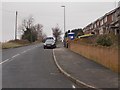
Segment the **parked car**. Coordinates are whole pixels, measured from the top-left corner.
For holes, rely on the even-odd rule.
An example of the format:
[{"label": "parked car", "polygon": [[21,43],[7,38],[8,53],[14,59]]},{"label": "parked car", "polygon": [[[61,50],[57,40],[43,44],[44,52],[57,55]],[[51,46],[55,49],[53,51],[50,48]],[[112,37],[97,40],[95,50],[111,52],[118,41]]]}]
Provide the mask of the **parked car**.
[{"label": "parked car", "polygon": [[49,39],[55,40],[54,37],[47,37],[45,38],[44,38],[42,42],[45,43],[46,40],[51,40]]},{"label": "parked car", "polygon": [[53,39],[54,41],[54,38],[52,37],[46,37],[46,41],[48,39]]},{"label": "parked car", "polygon": [[56,45],[55,40],[51,39],[47,39],[49,40],[46,40],[43,47],[45,48],[43,49],[50,48],[56,48]]}]

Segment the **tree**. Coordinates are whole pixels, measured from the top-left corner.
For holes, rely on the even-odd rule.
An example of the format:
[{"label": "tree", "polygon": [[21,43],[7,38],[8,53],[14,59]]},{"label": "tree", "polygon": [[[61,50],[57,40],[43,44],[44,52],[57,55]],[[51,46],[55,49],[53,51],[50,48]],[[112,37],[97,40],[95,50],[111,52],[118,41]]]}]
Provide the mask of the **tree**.
[{"label": "tree", "polygon": [[40,41],[42,41],[43,37],[44,37],[43,32],[43,25],[41,24],[37,24],[36,23],[35,28],[37,32],[37,39]]},{"label": "tree", "polygon": [[31,42],[33,42],[37,40],[37,32],[35,26],[33,25],[34,19],[34,18],[30,16],[28,19],[24,19],[22,22],[22,24],[21,29],[23,33],[22,38],[22,39],[27,40]]},{"label": "tree", "polygon": [[64,38],[68,37],[68,33],[70,33],[70,30],[69,30],[65,32],[65,34]]},{"label": "tree", "polygon": [[43,32],[43,25],[38,23],[34,25],[34,21],[35,21],[33,17],[31,16],[27,18],[22,21],[22,25],[18,28],[22,31],[22,35],[21,39],[27,40],[31,42],[33,42],[37,40],[42,41],[45,36],[46,36]]},{"label": "tree", "polygon": [[79,36],[84,35],[83,30],[81,29],[74,29],[70,31],[73,32],[75,35],[75,37]]},{"label": "tree", "polygon": [[37,39],[37,32],[34,27],[30,28],[27,28],[26,32],[25,30],[22,36],[23,41],[24,40],[28,40],[30,42],[35,42]]},{"label": "tree", "polygon": [[27,28],[31,28],[32,27],[34,22],[34,18],[31,16],[25,19],[23,19],[22,24],[20,28],[23,32],[26,31]]},{"label": "tree", "polygon": [[54,26],[52,29],[53,33],[53,36],[55,37],[56,43],[58,41],[61,36],[62,32],[59,26],[58,27],[58,23],[55,28]]}]

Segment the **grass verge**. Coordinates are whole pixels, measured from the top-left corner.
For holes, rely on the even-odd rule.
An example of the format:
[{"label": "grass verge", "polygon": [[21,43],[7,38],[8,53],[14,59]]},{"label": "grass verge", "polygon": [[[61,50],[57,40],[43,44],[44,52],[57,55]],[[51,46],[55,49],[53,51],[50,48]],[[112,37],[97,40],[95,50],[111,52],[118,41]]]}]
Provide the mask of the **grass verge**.
[{"label": "grass verge", "polygon": [[2,44],[2,49],[15,48],[28,45],[31,44],[29,42],[21,40],[11,40],[11,41],[3,43]]}]

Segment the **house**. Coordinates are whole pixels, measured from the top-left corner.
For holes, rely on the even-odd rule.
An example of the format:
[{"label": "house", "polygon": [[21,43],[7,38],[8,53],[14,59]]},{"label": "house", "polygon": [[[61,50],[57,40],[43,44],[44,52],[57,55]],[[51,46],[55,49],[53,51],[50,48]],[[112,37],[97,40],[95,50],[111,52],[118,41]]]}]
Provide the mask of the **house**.
[{"label": "house", "polygon": [[92,23],[88,25],[84,28],[83,29],[84,34],[88,34],[92,32],[91,25]]},{"label": "house", "polygon": [[115,35],[120,34],[120,7],[118,7],[118,9],[117,7],[112,15],[112,23],[110,24],[110,28],[111,32],[115,33]]},{"label": "house", "polygon": [[93,23],[93,31],[97,36],[99,34],[100,24],[100,20],[98,19],[94,22]]},{"label": "house", "polygon": [[119,26],[120,18],[120,7],[117,7],[117,8],[107,13],[103,16],[97,19],[97,20],[83,28],[84,33],[87,34],[93,33],[99,35],[99,34],[103,34],[114,33],[115,35],[120,34],[120,29],[119,31],[120,25]]}]

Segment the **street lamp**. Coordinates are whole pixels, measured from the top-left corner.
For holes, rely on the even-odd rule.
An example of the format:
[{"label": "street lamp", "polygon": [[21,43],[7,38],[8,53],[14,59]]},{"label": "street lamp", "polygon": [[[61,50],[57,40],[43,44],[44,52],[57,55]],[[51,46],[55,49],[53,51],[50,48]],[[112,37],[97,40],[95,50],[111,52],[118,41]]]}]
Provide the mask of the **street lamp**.
[{"label": "street lamp", "polygon": [[65,33],[65,6],[60,6],[64,8],[64,35]]},{"label": "street lamp", "polygon": [[64,48],[66,46],[65,35],[65,6],[60,6],[64,8]]}]

